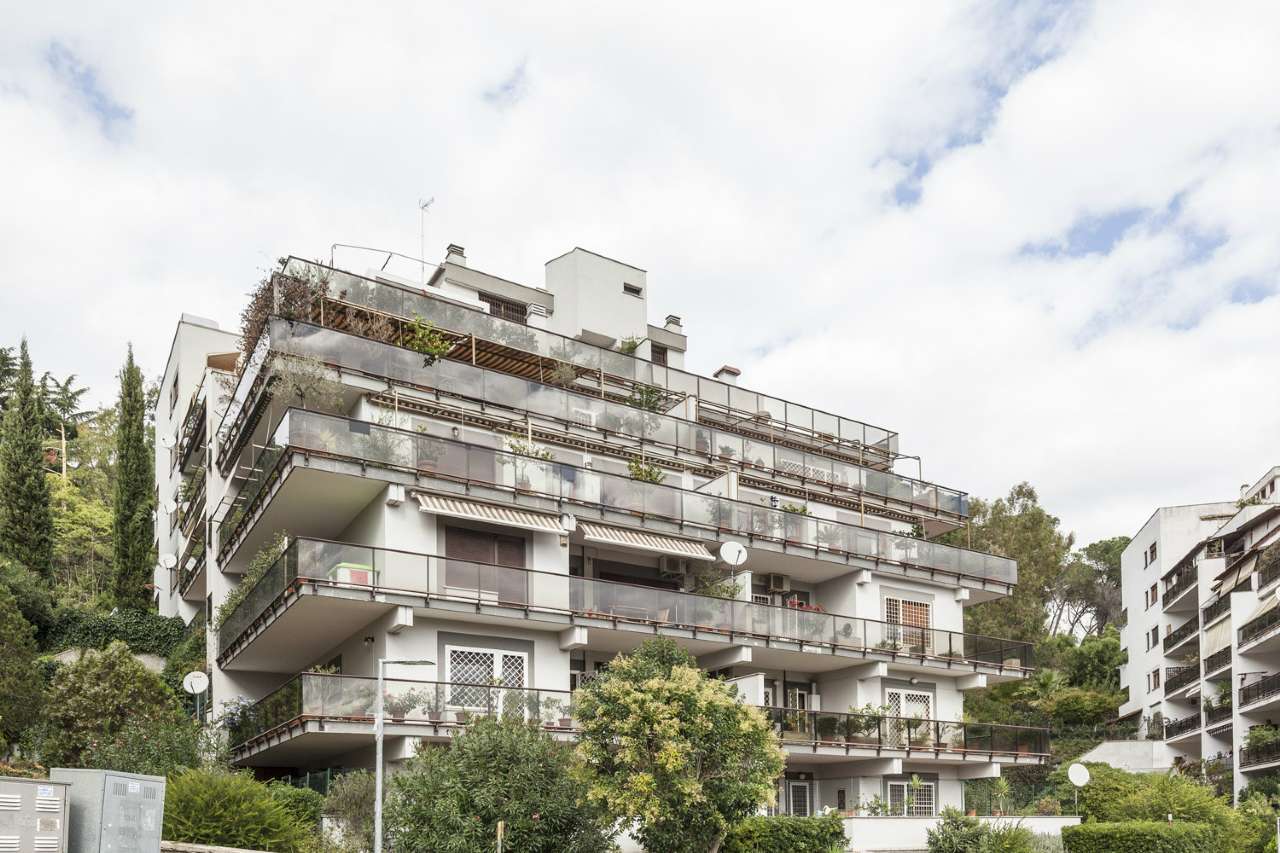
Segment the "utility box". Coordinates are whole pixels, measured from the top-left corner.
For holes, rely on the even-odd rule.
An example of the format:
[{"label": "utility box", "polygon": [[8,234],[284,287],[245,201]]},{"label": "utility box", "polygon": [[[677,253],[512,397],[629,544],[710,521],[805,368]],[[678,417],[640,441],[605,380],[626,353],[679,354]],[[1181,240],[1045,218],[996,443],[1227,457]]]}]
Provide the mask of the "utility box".
[{"label": "utility box", "polygon": [[69,784],[67,798],[70,804],[70,853],[159,853],[164,811],[165,779],[161,777],[102,770],[53,768],[50,774],[52,780]]},{"label": "utility box", "polygon": [[68,785],[57,782],[0,776],[0,853],[68,853]]}]

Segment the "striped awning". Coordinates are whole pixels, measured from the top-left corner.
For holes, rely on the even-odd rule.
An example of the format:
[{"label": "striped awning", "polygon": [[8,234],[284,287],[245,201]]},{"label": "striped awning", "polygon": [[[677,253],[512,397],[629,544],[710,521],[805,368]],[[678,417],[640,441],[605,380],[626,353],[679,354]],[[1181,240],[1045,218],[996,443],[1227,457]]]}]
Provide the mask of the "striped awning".
[{"label": "striped awning", "polygon": [[696,542],[655,533],[607,526],[579,520],[578,527],[587,541],[626,549],[637,550],[698,560],[711,561],[715,559],[704,546]]},{"label": "striped awning", "polygon": [[413,492],[421,511],[450,517],[461,518],[546,533],[564,534],[559,517],[510,507],[506,507],[441,495]]}]

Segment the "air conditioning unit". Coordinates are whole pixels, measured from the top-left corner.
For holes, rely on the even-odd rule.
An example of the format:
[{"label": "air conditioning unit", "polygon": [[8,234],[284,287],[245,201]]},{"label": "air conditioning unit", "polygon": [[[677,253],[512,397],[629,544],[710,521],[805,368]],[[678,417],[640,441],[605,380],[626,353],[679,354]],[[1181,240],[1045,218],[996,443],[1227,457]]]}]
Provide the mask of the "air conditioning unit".
[{"label": "air conditioning unit", "polygon": [[771,593],[785,593],[791,590],[790,578],[782,574],[768,574],[768,588]]},{"label": "air conditioning unit", "polygon": [[659,564],[659,574],[661,578],[668,580],[681,580],[685,577],[688,568],[688,564],[686,560],[674,557],[662,557]]},{"label": "air conditioning unit", "polygon": [[590,428],[596,428],[597,413],[595,411],[579,409],[572,409],[572,420],[578,425]]}]

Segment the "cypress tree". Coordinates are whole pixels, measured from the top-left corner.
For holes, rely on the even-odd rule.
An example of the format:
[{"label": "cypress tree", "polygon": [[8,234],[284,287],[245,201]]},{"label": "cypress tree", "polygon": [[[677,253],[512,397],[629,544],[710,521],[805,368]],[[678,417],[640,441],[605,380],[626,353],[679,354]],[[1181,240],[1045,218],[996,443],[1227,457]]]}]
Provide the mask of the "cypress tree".
[{"label": "cypress tree", "polygon": [[153,557],[152,487],[153,465],[148,449],[145,421],[146,415],[142,373],[135,363],[130,345],[126,362],[120,374],[121,387],[118,405],[117,448],[117,474],[114,501],[114,594],[116,605],[123,609],[147,610],[152,596],[146,586],[151,581]]},{"label": "cypress tree", "polygon": [[18,368],[0,430],[0,553],[36,572],[47,579],[51,577],[53,529],[49,490],[45,477],[42,443],[44,415],[39,390],[35,385],[26,338],[21,343]]}]

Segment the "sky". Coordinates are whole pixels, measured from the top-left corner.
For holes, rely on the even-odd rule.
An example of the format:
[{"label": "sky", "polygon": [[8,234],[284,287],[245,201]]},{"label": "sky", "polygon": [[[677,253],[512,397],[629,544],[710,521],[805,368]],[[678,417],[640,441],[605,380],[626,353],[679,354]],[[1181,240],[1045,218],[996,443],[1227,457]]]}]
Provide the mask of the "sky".
[{"label": "sky", "polygon": [[[234,328],[246,293],[281,254],[327,258],[335,241],[420,254],[419,199],[435,198],[425,220],[428,258],[440,261],[449,242],[465,246],[472,267],[540,286],[544,262],[578,245],[647,269],[651,320],[682,315],[694,370],[739,366],[743,385],[893,429],[924,478],[990,498],[1025,479],[1081,543],[1136,531],[1156,506],[1228,499],[1280,460],[1280,85],[1280,7],[1273,3],[1021,3],[695,4],[307,3],[133,4],[0,2],[0,345],[27,336],[38,371],[78,375],[98,403],[111,397],[128,342],[149,374],[161,372],[179,314],[193,312]],[[369,256],[338,249],[337,264],[364,271]]]}]

